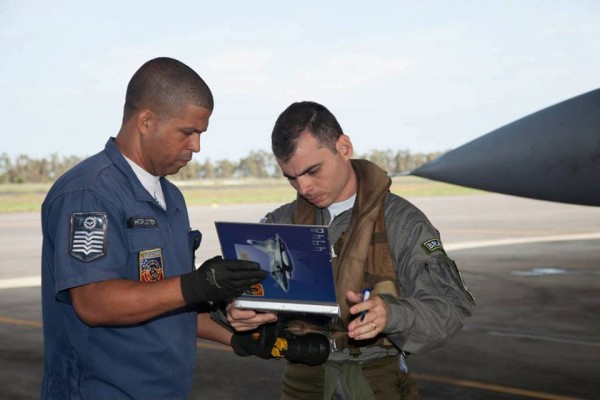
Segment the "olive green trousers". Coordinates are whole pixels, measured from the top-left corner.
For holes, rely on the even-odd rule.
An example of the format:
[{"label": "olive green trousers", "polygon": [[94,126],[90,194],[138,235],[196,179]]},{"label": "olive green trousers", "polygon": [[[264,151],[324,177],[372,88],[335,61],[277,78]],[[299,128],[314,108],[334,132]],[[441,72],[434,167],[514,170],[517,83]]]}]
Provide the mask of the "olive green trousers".
[{"label": "olive green trousers", "polygon": [[[363,397],[359,400],[370,398],[377,400],[399,399],[406,400],[417,400],[419,396],[416,381],[408,374],[399,369],[397,356],[391,356],[365,363],[361,365],[362,372],[374,396]],[[288,363],[285,369],[282,384],[282,400],[323,400],[325,389],[325,370],[323,366],[310,366],[294,363]]]}]

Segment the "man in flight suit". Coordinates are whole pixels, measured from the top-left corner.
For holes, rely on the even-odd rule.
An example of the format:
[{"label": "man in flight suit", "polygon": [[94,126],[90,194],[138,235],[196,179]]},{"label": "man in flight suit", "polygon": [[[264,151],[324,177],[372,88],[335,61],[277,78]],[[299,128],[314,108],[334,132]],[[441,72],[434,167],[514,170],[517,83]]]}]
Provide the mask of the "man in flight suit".
[{"label": "man in flight suit", "polygon": [[[446,255],[438,232],[422,212],[406,200],[390,192],[391,181],[386,172],[369,161],[352,159],[354,146],[328,108],[313,102],[299,102],[289,106],[277,119],[272,134],[272,150],[283,173],[297,193],[297,199],[267,214],[264,222],[328,225],[333,257],[337,301],[341,309],[341,319],[332,323],[288,320],[273,313],[260,313],[227,306],[227,319],[231,326],[242,333],[260,327],[259,332],[268,339],[265,327],[283,328],[295,335],[319,332],[329,339],[332,351],[323,366],[300,362],[287,362],[282,383],[282,399],[417,399],[418,395],[416,384],[407,370],[405,357],[409,353],[417,354],[441,346],[462,328],[464,318],[472,315],[474,303],[461,278],[454,262]],[[236,353],[243,356],[252,355],[268,358],[273,354],[261,348],[273,344],[265,340],[252,342],[252,335],[235,333],[231,342]],[[368,301],[359,294],[366,289],[372,290]]]},{"label": "man in flight suit", "polygon": [[200,76],[185,64],[171,58],[157,58],[147,62],[132,76],[127,89],[122,125],[116,137],[108,140],[104,150],[68,171],[53,185],[42,206],[43,251],[42,260],[42,300],[44,331],[44,372],[41,397],[47,399],[181,399],[189,397],[194,370],[197,336],[211,337],[209,318],[198,318],[199,305],[232,299],[250,285],[264,279],[266,273],[256,263],[215,258],[209,260],[196,270],[194,266],[194,253],[200,242],[200,232],[191,230],[186,206],[182,193],[164,177],[179,172],[200,149],[200,135],[206,131],[213,108],[213,98],[210,90]]}]

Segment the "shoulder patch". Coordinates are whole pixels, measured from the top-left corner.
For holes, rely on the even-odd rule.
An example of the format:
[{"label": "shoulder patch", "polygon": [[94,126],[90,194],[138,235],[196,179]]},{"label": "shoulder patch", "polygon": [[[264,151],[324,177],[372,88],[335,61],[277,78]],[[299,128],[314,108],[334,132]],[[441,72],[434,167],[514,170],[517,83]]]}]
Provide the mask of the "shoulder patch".
[{"label": "shoulder patch", "polygon": [[426,241],[422,243],[423,248],[429,253],[431,253],[437,250],[445,251],[444,250],[441,241],[437,239],[433,238]]},{"label": "shoulder patch", "polygon": [[75,213],[71,214],[71,224],[70,255],[86,263],[104,256],[106,252],[107,214],[104,212],[89,212],[87,213]]}]

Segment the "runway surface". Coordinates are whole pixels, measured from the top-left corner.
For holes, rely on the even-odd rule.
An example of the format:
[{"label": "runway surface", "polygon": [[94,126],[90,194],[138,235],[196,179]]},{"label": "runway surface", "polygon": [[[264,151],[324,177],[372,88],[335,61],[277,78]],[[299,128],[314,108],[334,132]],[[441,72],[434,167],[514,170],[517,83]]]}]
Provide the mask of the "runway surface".
[{"label": "runway surface", "polygon": [[[417,379],[422,399],[600,399],[600,386],[597,382],[600,351],[600,208],[553,203],[493,194],[482,195],[409,199],[425,212],[440,231],[447,251],[456,261],[467,284],[477,301],[476,315],[466,321],[464,329],[444,347],[430,352],[409,357],[408,366]],[[39,275],[41,247],[40,221],[38,213],[0,214],[0,371],[0,399],[38,399],[43,363]],[[238,357],[226,347],[199,340],[197,367],[192,399],[277,399],[283,362]],[[197,256],[198,263],[220,252],[214,230],[214,220],[258,221],[274,204],[195,207],[190,209],[191,226],[202,230],[204,238]]]}]

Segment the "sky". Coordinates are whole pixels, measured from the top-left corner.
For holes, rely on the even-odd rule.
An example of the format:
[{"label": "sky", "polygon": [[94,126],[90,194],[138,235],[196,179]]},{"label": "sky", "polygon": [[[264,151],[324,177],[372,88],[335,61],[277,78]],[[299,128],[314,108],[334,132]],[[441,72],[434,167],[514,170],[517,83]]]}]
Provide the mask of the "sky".
[{"label": "sky", "polygon": [[241,159],[252,150],[270,150],[270,134],[276,118],[292,101],[313,100],[332,110],[359,155],[374,150],[429,152],[450,150],[536,111],[600,87],[600,4],[597,0],[443,1],[392,0],[388,1],[218,1],[42,1],[0,0],[0,152],[13,157],[23,154],[38,158],[51,155],[84,157],[97,153],[120,128],[126,86],[133,73],[147,60],[161,56],[175,57],[197,71],[211,88],[216,102],[208,131],[201,136],[202,150],[195,160]]}]

